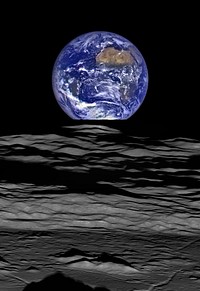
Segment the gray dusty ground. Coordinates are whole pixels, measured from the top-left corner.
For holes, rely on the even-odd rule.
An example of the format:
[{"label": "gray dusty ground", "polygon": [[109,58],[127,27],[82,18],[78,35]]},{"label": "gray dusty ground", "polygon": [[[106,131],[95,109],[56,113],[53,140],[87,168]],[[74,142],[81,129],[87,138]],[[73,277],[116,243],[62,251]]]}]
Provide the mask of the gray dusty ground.
[{"label": "gray dusty ground", "polygon": [[196,291],[200,289],[200,141],[189,138],[156,139],[126,135],[109,127],[88,125],[64,128],[60,133],[25,135],[0,136],[0,291],[9,290],[15,291],[22,290],[29,282],[41,280],[50,274],[60,271],[66,275],[79,280],[93,287],[103,285],[110,290],[166,291],[179,290]]}]

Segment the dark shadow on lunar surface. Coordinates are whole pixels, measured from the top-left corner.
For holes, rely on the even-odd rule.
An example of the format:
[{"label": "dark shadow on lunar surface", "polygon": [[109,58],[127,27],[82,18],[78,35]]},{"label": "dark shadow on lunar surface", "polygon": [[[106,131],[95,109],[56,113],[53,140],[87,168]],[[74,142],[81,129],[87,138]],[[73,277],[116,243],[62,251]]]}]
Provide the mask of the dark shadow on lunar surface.
[{"label": "dark shadow on lunar surface", "polygon": [[51,290],[66,291],[93,291],[91,290],[100,291],[109,291],[109,289],[103,287],[99,287],[93,288],[79,281],[77,281],[69,277],[64,276],[62,273],[58,272],[57,273],[52,275],[45,278],[41,281],[37,283],[33,282],[26,286],[23,290],[26,291],[47,291]]}]

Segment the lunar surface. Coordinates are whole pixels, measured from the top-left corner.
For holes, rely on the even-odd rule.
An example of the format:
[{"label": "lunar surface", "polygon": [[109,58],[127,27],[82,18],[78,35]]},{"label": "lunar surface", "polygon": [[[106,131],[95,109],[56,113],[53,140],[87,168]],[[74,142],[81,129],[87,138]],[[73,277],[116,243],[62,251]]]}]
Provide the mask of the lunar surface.
[{"label": "lunar surface", "polygon": [[[0,291],[45,290],[50,286],[68,286],[72,290],[165,291],[181,290],[194,291],[200,290],[200,140],[184,137],[156,139],[125,134],[116,129],[100,125],[78,125],[65,127],[59,131],[33,135],[26,133],[0,136]],[[112,56],[106,52],[114,60],[118,52],[113,52]],[[125,54],[122,59],[131,61]],[[98,59],[105,58],[102,52]]]}]

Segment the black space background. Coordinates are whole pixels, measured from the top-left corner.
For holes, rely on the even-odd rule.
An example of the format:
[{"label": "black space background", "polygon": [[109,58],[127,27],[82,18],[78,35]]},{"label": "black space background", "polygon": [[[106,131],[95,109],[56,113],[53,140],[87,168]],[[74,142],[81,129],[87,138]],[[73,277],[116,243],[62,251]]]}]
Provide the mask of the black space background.
[{"label": "black space background", "polygon": [[[198,9],[191,4],[169,5],[167,1],[153,5],[142,2],[139,6],[136,1],[106,2],[94,2],[90,4],[76,2],[72,3],[54,1],[54,3],[50,3],[39,5],[24,4],[20,7],[18,3],[2,8],[1,13],[4,18],[1,27],[1,46],[4,50],[1,54],[1,89],[0,134],[47,132],[54,132],[62,126],[91,123],[109,125],[140,135],[168,135],[181,136],[199,135],[200,116],[199,109],[199,83],[198,50],[197,45],[199,37],[198,20]],[[135,115],[127,121],[73,121],[60,109],[54,97],[51,84],[51,75],[55,59],[63,47],[71,40],[81,34],[98,30],[115,32],[127,38],[135,44],[144,56],[147,64],[149,75],[149,88],[145,101]]]}]

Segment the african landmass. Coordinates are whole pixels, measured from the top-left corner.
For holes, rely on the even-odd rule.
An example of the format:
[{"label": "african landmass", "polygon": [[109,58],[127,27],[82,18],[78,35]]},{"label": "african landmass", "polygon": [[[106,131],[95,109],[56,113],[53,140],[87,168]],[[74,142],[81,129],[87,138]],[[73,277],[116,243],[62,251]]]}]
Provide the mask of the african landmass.
[{"label": "african landmass", "polygon": [[96,56],[96,62],[99,63],[103,63],[113,65],[132,65],[134,60],[132,56],[129,51],[122,50],[118,50],[112,47],[108,47],[104,49]]}]

